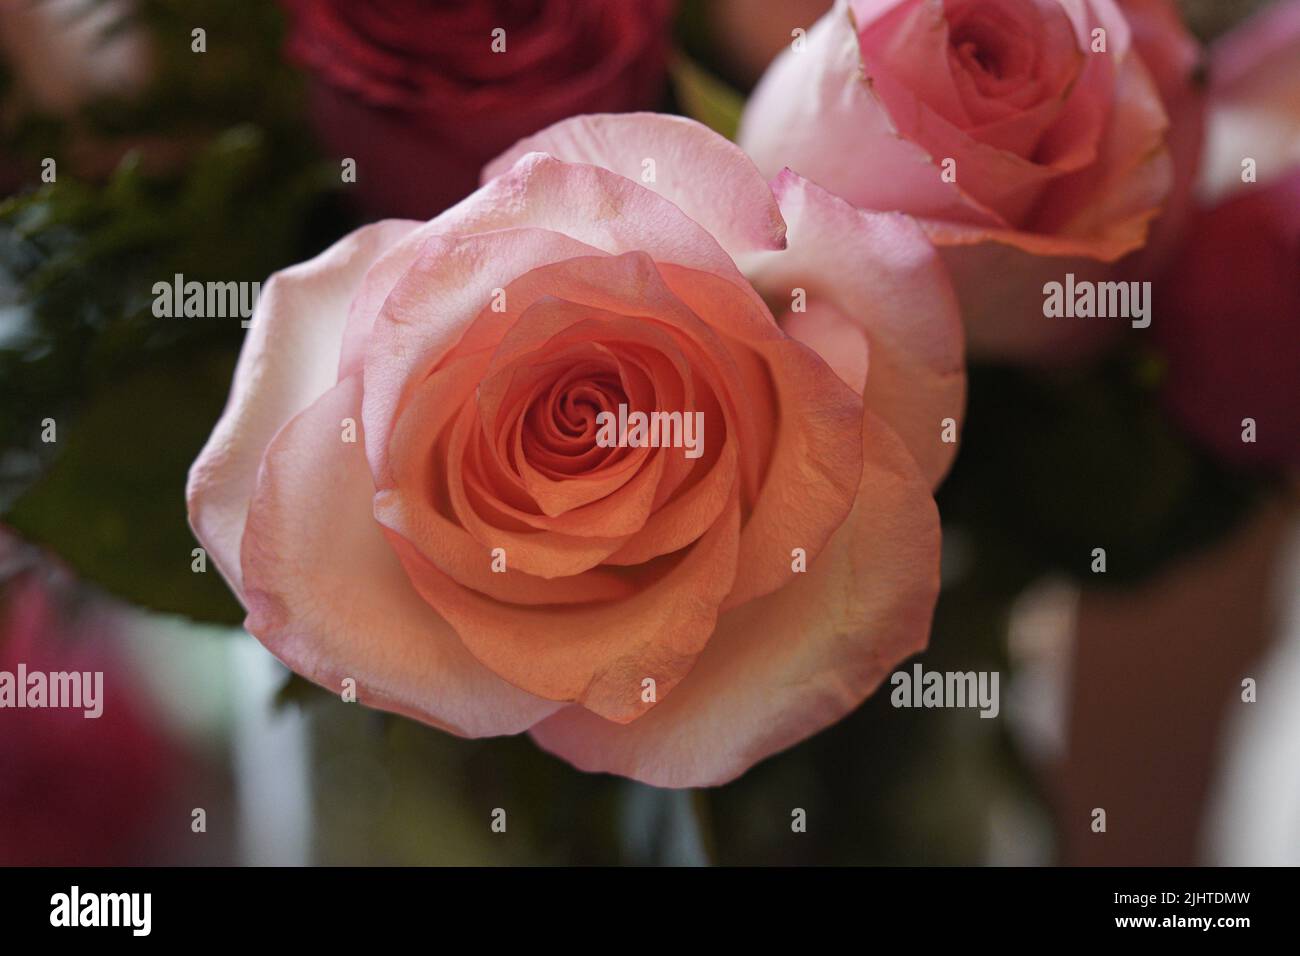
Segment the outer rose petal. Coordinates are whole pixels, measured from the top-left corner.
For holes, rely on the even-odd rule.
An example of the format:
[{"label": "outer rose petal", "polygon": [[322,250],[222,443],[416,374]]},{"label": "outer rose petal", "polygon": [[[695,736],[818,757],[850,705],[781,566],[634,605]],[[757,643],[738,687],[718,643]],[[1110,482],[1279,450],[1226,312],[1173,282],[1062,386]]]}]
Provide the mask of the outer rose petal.
[{"label": "outer rose petal", "polygon": [[1205,82],[1199,77],[1205,61],[1201,46],[1187,29],[1173,0],[1118,0],[1132,31],[1134,46],[1155,83],[1170,120],[1167,140],[1173,165],[1174,183],[1161,215],[1154,225],[1146,246],[1137,260],[1126,267],[1134,277],[1157,275],[1180,238],[1193,207],[1192,194],[1199,171],[1205,131]]},{"label": "outer rose petal", "polygon": [[519,733],[558,707],[509,685],[471,657],[452,629],[416,593],[370,511],[373,487],[361,444],[341,441],[340,421],[360,418],[361,380],[352,376],[332,388],[281,430],[268,449],[251,506],[242,552],[248,630],[295,671],[335,691],[346,677],[355,678],[362,703],[410,716],[459,735],[471,737]]},{"label": "outer rose petal", "polygon": [[925,645],[938,586],[939,522],[928,484],[899,438],[880,419],[868,414],[865,421],[863,479],[854,512],[831,540],[824,555],[783,589],[725,614],[693,670],[666,700],[631,724],[616,725],[577,707],[566,708],[533,728],[532,735],[542,747],[586,771],[611,772],[663,787],[710,786],[733,780],[756,762],[842,719],[879,685],[889,668]]},{"label": "outer rose petal", "polygon": [[[753,163],[737,146],[698,122],[682,117],[651,113],[582,115],[562,121],[519,142],[485,167],[480,180],[484,183],[507,171],[528,152],[543,152],[563,161],[600,166],[625,176],[666,197],[712,234],[731,255],[763,249],[780,249],[785,247],[785,225],[769,187]],[[643,180],[645,160],[654,160],[655,180],[648,183]]]},{"label": "outer rose petal", "polygon": [[560,609],[505,605],[453,582],[414,552],[403,550],[413,572],[411,577],[421,594],[453,622],[464,646],[493,671],[549,700],[573,701],[609,720],[623,722],[643,719],[649,705],[641,699],[644,678],[655,679],[660,707],[691,669],[696,657],[711,639],[720,606],[735,578],[739,528],[739,507],[734,498],[723,515],[666,575],[623,600]]},{"label": "outer rose petal", "polygon": [[[960,423],[964,413],[965,384],[962,325],[955,295],[939,256],[915,221],[901,214],[861,211],[786,169],[773,184],[788,224],[790,245],[786,251],[749,257],[744,268],[762,292],[789,303],[793,287],[805,288],[810,298],[824,298],[868,335],[870,359],[863,404],[898,432],[935,486],[950,466],[957,445],[941,441],[942,420],[949,417]],[[834,356],[823,356],[834,365]]]},{"label": "outer rose petal", "polygon": [[1160,92],[1162,100],[1168,105],[1193,88],[1193,73],[1198,69],[1202,57],[1199,45],[1187,29],[1174,0],[1118,0],[1118,4],[1126,19],[1132,32],[1132,43],[1151,74]]},{"label": "outer rose petal", "polygon": [[[700,268],[741,279],[733,261],[714,237],[661,196],[612,171],[583,164],[566,163],[542,153],[531,153],[456,205],[409,234],[375,264],[358,293],[348,317],[339,377],[345,377],[363,367],[368,339],[380,309],[408,269],[417,261],[429,240],[440,235],[453,240],[506,229],[541,228],[607,253],[646,252],[656,260]],[[511,278],[520,274],[508,259],[494,264],[496,270]]]},{"label": "outer rose petal", "polygon": [[856,322],[823,299],[808,301],[805,311],[785,313],[778,322],[791,337],[809,347],[823,358],[841,380],[860,395],[865,390],[869,366],[869,344],[867,332]]},{"label": "outer rose petal", "polygon": [[385,250],[421,225],[411,221],[391,220],[369,225],[350,234],[313,259],[272,275],[260,296],[237,367],[226,408],[189,473],[187,495],[191,526],[236,594],[243,594],[239,554],[249,500],[264,451],[279,428],[335,384],[342,335],[350,301],[368,268]]}]

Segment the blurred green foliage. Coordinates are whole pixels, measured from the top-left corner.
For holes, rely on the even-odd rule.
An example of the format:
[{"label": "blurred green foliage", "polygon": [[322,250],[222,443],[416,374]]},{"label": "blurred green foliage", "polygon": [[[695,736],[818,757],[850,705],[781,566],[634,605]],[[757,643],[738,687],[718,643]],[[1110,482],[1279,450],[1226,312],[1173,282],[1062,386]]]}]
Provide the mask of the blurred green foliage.
[{"label": "blurred green foliage", "polygon": [[[1161,408],[1154,360],[1132,346],[1103,363],[1084,369],[1051,372],[983,366],[970,369],[968,411],[957,463],[937,495],[945,525],[965,529],[980,552],[975,558],[984,591],[1009,599],[1036,577],[1058,572],[1095,588],[1139,583],[1179,556],[1213,543],[1233,529],[1270,484],[1265,478],[1227,471],[1180,432]],[[1107,573],[1092,574],[1092,549],[1106,549]]]},{"label": "blurred green foliage", "polygon": [[[216,571],[193,574],[183,495],[186,473],[222,407],[243,331],[238,319],[155,318],[152,285],[181,273],[186,280],[257,281],[325,245],[346,227],[328,200],[338,172],[319,158],[304,127],[298,81],[280,59],[281,16],[274,4],[181,3],[147,0],[138,6],[139,23],[153,39],[156,79],[137,101],[91,103],[75,123],[41,116],[10,129],[5,153],[37,171],[45,154],[60,162],[57,181],[31,188],[0,203],[0,292],[8,299],[0,336],[0,497],[6,523],[69,561],[84,577],[141,606],[233,623],[243,616]],[[107,180],[79,178],[71,158],[88,150],[110,156],[125,150]],[[196,23],[208,28],[207,53],[191,53],[190,31]],[[57,422],[57,442],[41,442],[42,421]]]},{"label": "blurred green foliage", "polygon": [[673,88],[682,113],[704,124],[729,139],[735,140],[744,104],[743,96],[684,53],[679,53],[673,59],[670,69]]}]

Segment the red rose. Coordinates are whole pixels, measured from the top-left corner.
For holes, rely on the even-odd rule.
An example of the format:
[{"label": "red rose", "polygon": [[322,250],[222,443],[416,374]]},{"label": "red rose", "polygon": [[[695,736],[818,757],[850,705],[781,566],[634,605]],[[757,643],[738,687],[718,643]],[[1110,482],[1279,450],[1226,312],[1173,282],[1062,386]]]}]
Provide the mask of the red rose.
[{"label": "red rose", "polygon": [[1274,468],[1300,466],[1300,406],[1295,397],[1300,365],[1300,0],[1268,7],[1217,41],[1211,51],[1208,131],[1199,197],[1207,207],[1194,218],[1182,247],[1156,292],[1160,317],[1152,324],[1170,366],[1165,399],[1174,414],[1194,436],[1229,464]]},{"label": "red rose", "polygon": [[318,131],[330,151],[357,160],[356,186],[369,214],[428,218],[473,191],[482,165],[522,137],[574,114],[625,111],[654,106],[663,86],[671,0],[498,0],[488,3],[431,3],[420,0],[286,0],[291,12],[288,54],[312,72],[311,108]]},{"label": "red rose", "polygon": [[[1296,399],[1296,384],[1300,379],[1300,167],[1271,184],[1246,187],[1193,222],[1190,236],[1156,296],[1162,304],[1162,319],[1153,325],[1170,365],[1166,396],[1173,413],[1192,433],[1225,460],[1239,465],[1300,466],[1300,403]],[[1254,442],[1243,440],[1246,418],[1254,419]]]}]

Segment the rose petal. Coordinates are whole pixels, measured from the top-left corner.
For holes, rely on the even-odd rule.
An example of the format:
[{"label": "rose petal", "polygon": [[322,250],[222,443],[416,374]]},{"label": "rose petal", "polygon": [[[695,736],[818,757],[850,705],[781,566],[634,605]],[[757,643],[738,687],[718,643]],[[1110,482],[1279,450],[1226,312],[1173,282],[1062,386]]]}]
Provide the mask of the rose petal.
[{"label": "rose petal", "polygon": [[[362,367],[365,347],[377,315],[401,278],[417,260],[432,237],[464,238],[472,235],[510,229],[536,228],[549,230],[609,254],[643,250],[658,261],[673,262],[735,275],[734,263],[715,238],[668,201],[631,180],[603,168],[563,162],[541,153],[530,153],[461,202],[417,229],[375,264],[357,296],[348,319],[340,378]],[[508,278],[521,272],[508,258],[495,263],[497,272]]]},{"label": "rose petal", "polygon": [[459,735],[472,737],[517,733],[554,711],[556,705],[514,688],[473,660],[450,627],[416,594],[371,513],[372,483],[361,444],[342,441],[341,420],[360,418],[361,381],[351,376],[328,391],[281,430],[268,448],[250,508],[241,552],[249,631],[290,668],[337,693],[346,677],[356,679],[359,702],[412,717]]},{"label": "rose petal", "polygon": [[[1169,124],[1153,81],[1139,60],[1131,57],[1123,62],[1116,84],[1116,98],[1098,162],[1056,183],[1041,202],[1030,223],[1022,230],[990,229],[928,219],[922,222],[933,243],[943,248],[998,244],[1040,257],[1086,257],[1112,263],[1145,245],[1153,221],[1161,214],[1174,186],[1174,173],[1165,135]],[[1004,311],[1017,312],[1028,304],[1024,294],[1013,294],[1001,304]],[[962,301],[969,329],[976,335],[975,325],[980,322]],[[988,289],[974,289],[957,280],[957,289],[983,295]]]},{"label": "rose petal", "polygon": [[869,348],[868,337],[864,328],[824,299],[813,299],[801,312],[787,312],[779,321],[787,333],[822,357],[842,381],[861,395],[866,388],[869,366]]},{"label": "rose petal", "polygon": [[747,258],[745,268],[763,292],[789,302],[794,288],[804,288],[809,299],[823,298],[867,334],[870,345],[870,369],[866,380],[865,405],[898,432],[936,486],[951,463],[957,445],[941,441],[945,418],[963,421],[965,388],[963,334],[956,297],[939,257],[919,226],[905,215],[862,211],[787,170],[773,183],[789,227],[790,246],[786,251]]},{"label": "rose petal", "polygon": [[[1057,64],[1065,72],[1046,85],[1029,76],[1013,85],[997,101],[969,94],[967,108],[981,108],[980,116],[952,116],[955,108],[944,109],[944,101],[935,102],[934,81],[917,84],[916,73],[947,75],[949,71],[949,23],[954,22],[951,4],[918,4],[903,7],[865,26],[861,34],[863,62],[873,88],[901,135],[933,156],[955,159],[957,179],[965,193],[1012,224],[1022,220],[1044,188],[1084,159],[1069,156],[1066,163],[1047,162],[1035,149],[1056,121],[1071,123],[1067,104],[1077,96],[1067,82],[1084,61],[1069,22],[1052,0],[1045,0],[1041,10],[1030,8],[1031,24],[1040,34],[1026,51],[1027,38],[1020,36],[1019,45],[1025,59]],[[998,15],[999,2],[979,0],[976,18],[999,17],[1002,33],[1009,38],[1015,33],[1008,24],[1023,20],[1024,9],[1017,4]],[[1005,101],[1017,95],[1026,98],[1026,103],[1015,108]],[[989,103],[999,103],[1003,108],[989,116]],[[970,84],[965,70],[958,68],[959,75]],[[893,207],[912,212],[912,206]],[[902,62],[912,69],[899,69]]]},{"label": "rose petal", "polygon": [[[851,510],[861,472],[860,445],[862,399],[841,381],[819,355],[777,329],[765,306],[750,307],[750,299],[724,278],[664,264],[658,269],[675,294],[696,314],[716,323],[720,334],[744,344],[733,349],[741,374],[746,376],[746,398],[750,406],[740,421],[756,419],[765,443],[759,460],[768,463],[759,491],[746,496],[753,503],[741,534],[740,566],[745,569],[727,603],[729,608],[780,588],[793,574],[787,557],[793,548],[803,548],[812,559]],[[744,441],[741,465],[754,460],[752,439]]]},{"label": "rose petal", "polygon": [[[483,169],[481,181],[486,182],[510,169],[518,159],[530,152],[543,152],[565,162],[586,163],[605,168],[640,183],[669,200],[708,231],[733,256],[741,252],[785,248],[785,226],[766,180],[742,150],[704,125],[684,117],[650,113],[581,115],[562,121],[516,144]],[[654,161],[654,180],[646,182],[646,160]]]},{"label": "rose petal", "polygon": [[1202,73],[1205,68],[1205,57],[1200,45],[1188,30],[1176,4],[1171,0],[1122,0],[1121,6],[1132,30],[1134,46],[1156,85],[1170,122],[1167,138],[1175,179],[1161,216],[1154,224],[1145,247],[1130,265],[1130,274],[1136,277],[1162,274],[1170,258],[1176,251],[1194,207],[1193,196],[1205,150],[1206,88]]},{"label": "rose petal", "polygon": [[[459,583],[495,599],[522,604],[573,604],[628,596],[633,589],[631,584],[608,573],[594,572],[573,578],[538,576],[521,571],[518,552],[507,549],[506,571],[493,570],[492,547],[510,545],[504,540],[485,544],[426,499],[443,482],[430,475],[437,452],[426,445],[424,436],[448,429],[458,410],[468,401],[487,361],[483,356],[477,363],[468,358],[436,373],[416,394],[395,431],[395,470],[400,490],[381,490],[375,495],[374,510],[375,519],[396,534],[389,536],[399,554],[405,553],[398,539]],[[597,550],[597,558],[613,549],[616,545]]]},{"label": "rose petal", "polygon": [[495,289],[503,289],[516,275],[546,264],[598,251],[557,232],[525,227],[466,237],[430,236],[420,259],[410,266],[383,303],[383,312],[370,333],[364,371],[366,386],[362,411],[367,429],[367,451],[377,483],[384,489],[393,483],[388,461],[391,434],[406,398],[445,353],[458,344],[476,315],[491,312]]},{"label": "rose petal", "polygon": [[833,538],[823,557],[779,591],[725,614],[690,674],[669,697],[632,724],[618,725],[580,708],[568,707],[534,727],[531,733],[540,746],[586,771],[615,773],[661,787],[712,786],[732,780],[761,759],[790,746],[846,716],[878,686],[890,668],[925,645],[938,588],[939,523],[927,482],[900,439],[881,421],[868,413],[862,442],[866,462],[855,512]]},{"label": "rose petal", "polygon": [[418,223],[394,220],[374,224],[355,231],[311,260],[275,274],[263,287],[237,366],[228,404],[189,473],[187,495],[191,526],[236,594],[242,594],[239,552],[249,501],[264,451],[279,428],[335,384],[341,337],[350,301],[370,265],[390,247],[417,228]]},{"label": "rose petal", "polygon": [[[642,719],[667,699],[713,634],[719,607],[736,577],[739,518],[739,504],[734,496],[723,516],[668,569],[623,600],[560,609],[514,606],[493,601],[458,585],[431,565],[412,568],[411,579],[422,594],[455,628],[465,646],[495,673],[535,695],[552,700],[573,701],[608,720],[622,722]],[[642,697],[644,679],[654,679],[658,703],[647,703]],[[403,560],[423,561],[420,556],[403,554]]]},{"label": "rose petal", "polygon": [[[375,287],[364,289],[349,319],[349,327],[365,328],[370,307],[383,309],[370,334],[365,370],[368,453],[381,487],[389,484],[385,450],[389,428],[408,383],[450,348],[471,318],[490,306],[493,290],[535,267],[597,250],[613,254],[638,251],[661,263],[676,263],[726,278],[757,302],[757,298],[718,242],[670,202],[620,175],[591,165],[565,163],[534,152],[422,230],[415,232],[376,269],[386,277],[406,262],[403,279],[386,292],[377,278]],[[408,247],[427,231],[425,253]],[[454,237],[442,233],[453,228]]]},{"label": "rose petal", "polygon": [[994,227],[1006,222],[941,177],[940,160],[901,136],[865,76],[851,14],[846,0],[838,0],[834,8],[808,31],[803,50],[786,49],[773,63],[749,99],[737,139],[765,176],[774,177],[786,166],[859,207],[884,210],[905,209],[917,215]]},{"label": "rose petal", "polygon": [[1172,188],[1173,172],[1165,137],[1170,124],[1154,82],[1139,58],[1132,56],[1123,60],[1117,73],[1110,121],[1101,142],[1097,163],[1060,181],[1045,197],[1029,224],[1034,230],[1052,235],[1095,238],[1098,249],[1117,256],[1140,246],[1146,241],[1149,222],[1160,212]]},{"label": "rose petal", "polygon": [[[410,539],[430,559],[460,579],[439,554],[457,540],[446,536],[428,505],[406,500],[413,495],[423,498],[444,484],[463,526],[485,547],[505,547],[515,568],[544,577],[577,574],[605,560],[622,564],[637,556],[643,561],[697,539],[718,515],[729,496],[738,456],[726,446],[743,442],[760,464],[766,459],[738,410],[746,397],[726,347],[710,325],[688,311],[659,276],[654,262],[642,253],[614,257],[579,256],[532,270],[506,287],[508,307],[504,313],[485,313],[464,331],[451,363],[416,385],[391,431],[377,512],[384,524]],[[454,447],[439,449],[439,462],[456,462],[472,445],[470,427],[481,418],[494,419],[503,400],[503,372],[547,337],[568,327],[584,329],[583,334],[657,346],[661,351],[679,350],[707,387],[696,390],[692,403],[711,420],[705,454],[693,462],[676,453],[661,453],[637,473],[620,471],[593,483],[607,494],[630,482],[639,502],[624,502],[620,521],[665,502],[654,483],[680,495],[633,528],[618,527],[619,539],[606,528],[598,537],[572,537],[592,532],[556,520],[553,534],[494,520],[467,497],[468,484],[450,467],[447,483],[434,476],[428,454],[431,438],[460,416]],[[552,509],[558,519],[565,508],[603,510],[604,502],[587,503],[587,481],[554,482]],[[747,296],[727,281],[714,279],[731,292],[728,310],[761,309],[751,291]],[[755,319],[751,332],[785,340],[769,316]],[[684,470],[709,469],[709,478],[683,487]],[[518,481],[517,490],[537,505],[536,482]],[[481,415],[461,409],[475,387]],[[600,335],[592,331],[599,315],[610,316]],[[646,459],[648,449],[634,449],[636,461]],[[497,513],[509,518],[508,501]],[[531,313],[544,318],[525,322]]]}]

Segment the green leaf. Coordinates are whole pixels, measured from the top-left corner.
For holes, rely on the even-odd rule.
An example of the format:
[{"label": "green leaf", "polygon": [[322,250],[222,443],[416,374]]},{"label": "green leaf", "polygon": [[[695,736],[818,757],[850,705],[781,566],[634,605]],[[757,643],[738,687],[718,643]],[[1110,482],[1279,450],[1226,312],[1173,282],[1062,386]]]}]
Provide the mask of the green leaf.
[{"label": "green leaf", "polygon": [[735,139],[745,101],[739,92],[701,66],[685,54],[680,52],[674,57],[670,70],[674,89],[684,112],[729,139]]},{"label": "green leaf", "polygon": [[14,505],[6,521],[28,540],[53,550],[82,576],[118,597],[155,610],[183,614],[206,621],[235,624],[243,620],[242,611],[208,556],[205,573],[192,571],[193,549],[199,547],[188,526],[183,493],[187,472],[218,416],[231,374],[230,355],[170,355],[166,364],[154,364],[95,391],[82,414],[71,420],[56,420],[58,456],[45,475]]}]

